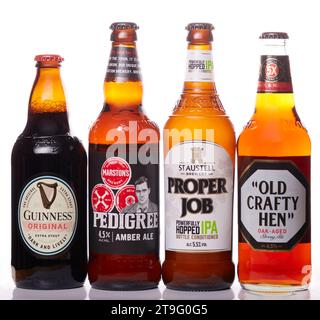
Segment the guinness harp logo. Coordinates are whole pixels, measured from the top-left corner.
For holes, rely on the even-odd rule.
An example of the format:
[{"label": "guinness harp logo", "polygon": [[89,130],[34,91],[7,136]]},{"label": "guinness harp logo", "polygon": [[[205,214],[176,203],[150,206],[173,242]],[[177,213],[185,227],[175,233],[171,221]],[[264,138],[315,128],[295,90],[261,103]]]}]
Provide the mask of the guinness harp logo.
[{"label": "guinness harp logo", "polygon": [[38,182],[37,185],[38,189],[39,188],[43,205],[45,209],[50,209],[51,205],[52,205],[56,198],[57,192],[58,183],[53,183],[51,184],[43,182]]}]

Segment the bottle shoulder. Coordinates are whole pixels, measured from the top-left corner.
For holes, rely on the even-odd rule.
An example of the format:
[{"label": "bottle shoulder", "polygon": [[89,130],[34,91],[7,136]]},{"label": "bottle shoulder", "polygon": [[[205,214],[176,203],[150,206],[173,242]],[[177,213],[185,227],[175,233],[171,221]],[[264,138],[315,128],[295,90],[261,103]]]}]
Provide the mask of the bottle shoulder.
[{"label": "bottle shoulder", "polygon": [[226,149],[234,163],[234,158],[236,146],[236,139],[233,125],[228,116],[224,115],[216,116],[207,116],[202,114],[196,117],[192,116],[179,116],[171,115],[165,124],[163,133],[164,145],[164,154],[166,155],[171,148],[176,144],[185,141],[195,140],[210,141]]},{"label": "bottle shoulder", "polygon": [[226,114],[222,115],[218,115],[202,113],[199,112],[197,115],[192,115],[188,114],[182,115],[178,115],[174,114],[170,115],[165,124],[164,129],[182,129],[186,128],[195,129],[212,129],[232,131],[234,134],[234,127],[232,122]]},{"label": "bottle shoulder", "polygon": [[13,147],[12,152],[12,157],[16,156],[27,155],[41,155],[45,154],[47,156],[51,154],[54,156],[67,153],[74,154],[78,156],[86,157],[86,152],[80,140],[76,137],[69,134],[49,136],[26,136],[21,134],[17,139]]},{"label": "bottle shoulder", "polygon": [[217,94],[208,94],[190,93],[188,94],[182,94],[180,99],[175,107],[173,111],[172,116],[195,116],[193,117],[202,116],[212,117],[219,116],[226,116],[225,110]]},{"label": "bottle shoulder", "polygon": [[134,137],[135,133],[137,136],[137,143],[143,143],[144,136],[149,135],[152,142],[158,142],[160,138],[160,133],[158,125],[147,117],[143,112],[134,112],[126,111],[120,112],[102,111],[91,127],[89,134],[89,139],[90,143],[99,144],[105,144],[114,143],[114,138],[117,137],[118,139],[117,143],[129,143],[129,139]]},{"label": "bottle shoulder", "polygon": [[246,125],[239,136],[237,145],[239,155],[244,155],[248,154],[253,155],[271,155],[278,156],[309,155],[311,152],[311,141],[307,129],[302,124],[299,119],[278,119],[275,121],[258,121],[253,117]]}]

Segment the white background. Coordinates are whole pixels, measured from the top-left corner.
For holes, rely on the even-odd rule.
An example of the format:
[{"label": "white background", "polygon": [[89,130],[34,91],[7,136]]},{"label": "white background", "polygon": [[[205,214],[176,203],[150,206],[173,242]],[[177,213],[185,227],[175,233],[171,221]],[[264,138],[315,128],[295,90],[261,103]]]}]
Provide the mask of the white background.
[{"label": "white background", "polygon": [[[259,63],[259,34],[264,31],[287,31],[290,37],[289,50],[297,110],[311,137],[313,145],[312,160],[312,206],[313,276],[311,290],[302,294],[283,298],[320,298],[320,231],[319,202],[320,160],[319,89],[320,25],[318,0],[291,1],[287,0],[249,1],[214,0],[154,1],[124,0],[80,0],[76,1],[56,0],[12,0],[0,2],[0,40],[1,46],[0,97],[2,116],[0,129],[1,153],[1,165],[0,266],[0,298],[11,299],[13,291],[15,298],[85,298],[91,286],[87,285],[85,289],[56,293],[14,291],[10,268],[10,153],[16,138],[22,131],[26,122],[28,101],[36,70],[33,59],[36,54],[53,53],[62,55],[65,59],[62,65],[62,75],[67,95],[72,133],[79,137],[86,147],[89,127],[99,114],[103,104],[103,82],[110,50],[110,23],[117,21],[134,21],[140,26],[137,43],[144,84],[144,108],[150,119],[155,120],[162,129],[181,92],[184,78],[186,50],[186,32],[184,28],[189,22],[211,22],[215,25],[214,42],[215,78],[221,100],[235,127],[237,136],[254,111]],[[213,298],[258,298],[239,291],[237,279],[232,291],[217,293],[176,293],[166,290],[163,298]],[[164,288],[161,284],[160,291],[144,292],[132,294],[90,291],[90,297],[97,298],[160,298]],[[235,205],[234,222],[234,262],[237,263],[237,226]],[[162,224],[161,243],[164,243],[163,233],[164,214],[162,205]]]}]

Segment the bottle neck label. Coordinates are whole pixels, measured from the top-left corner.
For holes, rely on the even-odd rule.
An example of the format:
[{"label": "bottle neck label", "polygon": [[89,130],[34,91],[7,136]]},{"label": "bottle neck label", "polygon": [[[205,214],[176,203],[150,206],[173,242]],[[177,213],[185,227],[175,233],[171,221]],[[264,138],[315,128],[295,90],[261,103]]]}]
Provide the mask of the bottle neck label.
[{"label": "bottle neck label", "polygon": [[109,60],[106,77],[106,81],[126,82],[127,81],[141,81],[139,61],[137,55],[136,48],[122,46],[118,46],[112,48]]},{"label": "bottle neck label", "polygon": [[261,63],[259,77],[258,88],[257,93],[293,93],[293,90],[291,78],[289,58],[288,56],[262,55],[261,58]]},{"label": "bottle neck label", "polygon": [[214,66],[212,56],[212,52],[209,50],[188,50],[187,57],[187,61],[185,81],[188,82],[214,82]]}]

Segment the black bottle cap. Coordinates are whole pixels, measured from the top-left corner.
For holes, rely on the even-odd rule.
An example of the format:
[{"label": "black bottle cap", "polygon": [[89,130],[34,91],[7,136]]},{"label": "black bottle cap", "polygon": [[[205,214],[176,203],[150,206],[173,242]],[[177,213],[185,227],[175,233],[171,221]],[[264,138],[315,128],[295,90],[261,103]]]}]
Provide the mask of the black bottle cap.
[{"label": "black bottle cap", "polygon": [[289,37],[287,33],[283,32],[265,32],[261,34],[259,38],[262,39],[289,39]]},{"label": "black bottle cap", "polygon": [[190,31],[193,30],[207,30],[211,31],[214,30],[214,26],[212,24],[208,23],[190,23],[186,26],[186,30]]},{"label": "black bottle cap", "polygon": [[129,29],[138,30],[139,28],[137,24],[132,22],[114,22],[116,23],[112,23],[110,27],[111,30],[127,30]]}]

